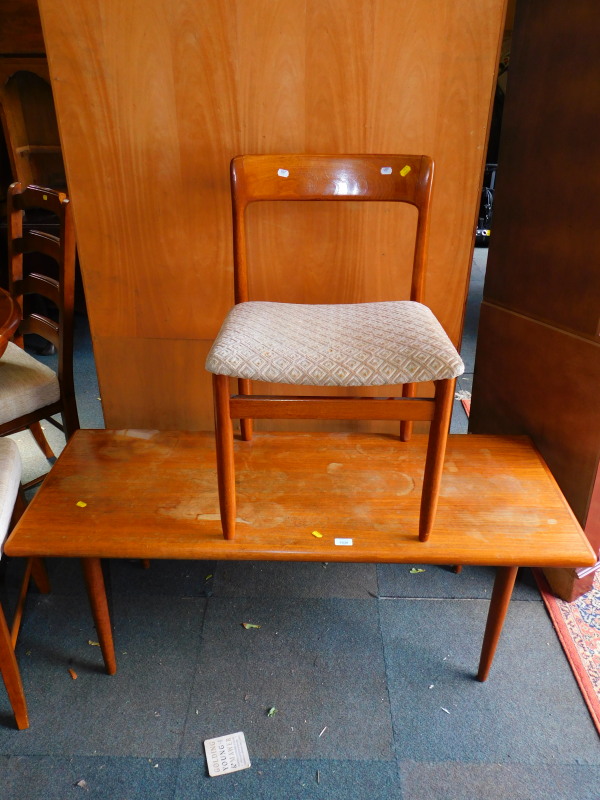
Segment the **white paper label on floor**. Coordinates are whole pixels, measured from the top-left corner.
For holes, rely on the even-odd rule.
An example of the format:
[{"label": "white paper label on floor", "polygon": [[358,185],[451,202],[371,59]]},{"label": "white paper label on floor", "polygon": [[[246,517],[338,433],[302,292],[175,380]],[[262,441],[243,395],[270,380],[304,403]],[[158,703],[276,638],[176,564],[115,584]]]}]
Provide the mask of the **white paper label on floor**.
[{"label": "white paper label on floor", "polygon": [[209,775],[213,777],[249,768],[251,764],[243,731],[207,740],[204,743],[208,765]]},{"label": "white paper label on floor", "polygon": [[349,538],[335,538],[334,543],[338,546],[352,546],[353,544],[353,539]]}]

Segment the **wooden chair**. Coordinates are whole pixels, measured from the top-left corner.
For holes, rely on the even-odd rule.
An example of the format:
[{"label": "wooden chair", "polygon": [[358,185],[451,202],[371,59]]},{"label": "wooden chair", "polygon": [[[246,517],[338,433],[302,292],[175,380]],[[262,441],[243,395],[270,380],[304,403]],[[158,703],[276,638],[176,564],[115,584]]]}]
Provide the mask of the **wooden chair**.
[{"label": "wooden chair", "polygon": [[[24,603],[31,575],[43,593],[50,591],[48,577],[42,562],[37,558],[29,558],[20,591],[11,629],[10,631],[3,611],[0,606],[0,670],[13,711],[18,729],[28,728],[28,716],[23,688],[14,651],[22,617]],[[20,485],[21,473],[21,461],[16,443],[11,438],[0,438],[0,556],[4,541],[9,531],[23,511],[25,503]]]},{"label": "wooden chair", "polygon": [[[20,183],[13,183],[9,189],[7,200],[8,211],[9,291],[21,307],[22,321],[16,336],[0,360],[0,436],[29,428],[45,456],[50,458],[54,455],[41,429],[40,421],[45,419],[63,431],[67,439],[79,426],[73,379],[73,325],[75,270],[75,237],[69,201],[64,193],[30,185],[22,191]],[[24,351],[23,335],[34,332],[54,345],[58,352],[58,369],[56,373]],[[43,209],[53,212],[59,220],[59,237],[32,228],[23,233],[23,212],[33,209]],[[58,278],[37,272],[24,275],[23,254],[37,253],[56,261]],[[33,294],[41,295],[57,308],[57,321],[29,307],[23,296]],[[62,426],[52,418],[60,412],[63,422]]]},{"label": "wooden chair", "polygon": [[[430,309],[422,304],[429,213],[434,165],[430,157],[398,155],[251,155],[235,157],[230,167],[233,210],[235,304],[227,316],[207,358],[206,369],[213,374],[219,495],[223,535],[230,540],[235,534],[236,503],[232,419],[240,419],[242,439],[248,441],[252,437],[252,418],[392,419],[401,421],[401,440],[410,439],[412,421],[431,421],[420,508],[419,537],[423,542],[429,537],[434,522],[456,379],[465,369],[461,358]],[[249,301],[245,214],[248,204],[259,201],[300,201],[383,201],[407,203],[417,208],[416,234],[410,300],[337,305],[306,305]],[[315,386],[362,386],[403,384],[402,397],[370,398],[264,396],[252,394],[252,381]],[[434,381],[434,396],[416,399],[416,383]],[[230,396],[229,377],[238,378],[239,395]]]}]

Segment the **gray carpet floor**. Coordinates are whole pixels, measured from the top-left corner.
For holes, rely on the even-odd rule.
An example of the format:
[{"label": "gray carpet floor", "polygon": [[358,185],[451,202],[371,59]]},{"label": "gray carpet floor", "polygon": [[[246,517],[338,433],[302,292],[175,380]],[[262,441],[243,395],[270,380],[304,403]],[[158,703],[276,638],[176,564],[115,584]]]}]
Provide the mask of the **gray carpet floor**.
[{"label": "gray carpet floor", "polygon": [[[30,710],[31,728],[16,732],[5,693],[0,691],[0,800],[62,800],[87,797],[108,800],[260,799],[345,800],[598,800],[600,796],[600,751],[598,737],[529,571],[521,572],[490,678],[484,685],[474,680],[494,571],[467,566],[459,576],[444,567],[425,566],[424,572],[410,573],[410,565],[370,565],[154,561],[148,571],[135,561],[114,561],[105,565],[119,670],[114,677],[104,674],[78,562],[55,559],[48,564],[53,590],[49,596],[31,590],[17,652]],[[76,384],[82,427],[101,427],[103,422],[86,319],[77,318]],[[205,738],[244,731],[252,764],[247,770],[215,778],[208,777],[203,748]],[[463,353],[468,369],[458,389],[470,392],[478,311],[485,268],[485,251],[476,251]],[[0,600],[10,611],[24,564],[20,559],[5,559],[0,577]],[[28,476],[44,471],[48,465],[24,433],[17,437]],[[457,401],[452,431],[466,431],[467,417]],[[49,428],[51,442],[60,450],[61,435]],[[261,626],[246,631],[243,621]]]}]

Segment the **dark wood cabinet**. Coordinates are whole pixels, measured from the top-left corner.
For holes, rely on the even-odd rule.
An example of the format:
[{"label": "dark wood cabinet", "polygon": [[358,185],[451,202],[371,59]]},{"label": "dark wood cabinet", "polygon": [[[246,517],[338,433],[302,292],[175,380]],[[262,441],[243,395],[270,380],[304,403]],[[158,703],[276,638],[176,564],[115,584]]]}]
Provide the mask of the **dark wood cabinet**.
[{"label": "dark wood cabinet", "polygon": [[[600,58],[598,48],[600,17],[595,0],[566,4],[558,0],[528,0],[517,4],[507,95],[505,106],[494,207],[494,222],[479,330],[470,427],[473,432],[530,434],[549,466],[596,550],[600,547],[600,237],[596,234],[600,189]],[[547,575],[555,592],[569,601],[591,587],[593,575],[581,578],[575,570],[553,570]]]}]

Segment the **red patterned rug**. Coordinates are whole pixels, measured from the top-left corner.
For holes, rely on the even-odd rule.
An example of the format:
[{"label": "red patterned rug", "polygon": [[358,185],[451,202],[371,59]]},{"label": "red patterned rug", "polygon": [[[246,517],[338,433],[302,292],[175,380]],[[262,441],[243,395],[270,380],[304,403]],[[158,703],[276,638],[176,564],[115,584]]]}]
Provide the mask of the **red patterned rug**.
[{"label": "red patterned rug", "polygon": [[593,589],[572,603],[565,602],[552,595],[541,570],[534,570],[535,575],[542,597],[582,693],[587,706],[598,731],[600,734],[600,571],[596,571]]}]

